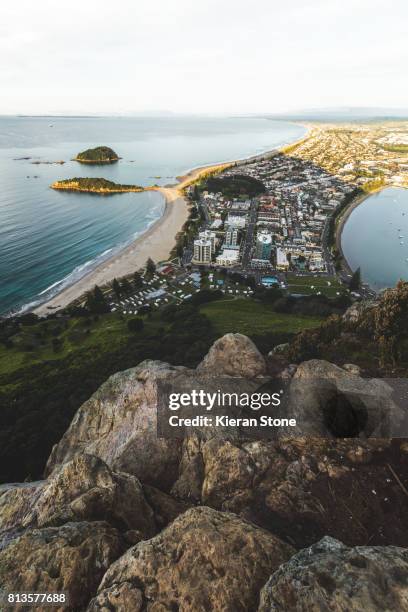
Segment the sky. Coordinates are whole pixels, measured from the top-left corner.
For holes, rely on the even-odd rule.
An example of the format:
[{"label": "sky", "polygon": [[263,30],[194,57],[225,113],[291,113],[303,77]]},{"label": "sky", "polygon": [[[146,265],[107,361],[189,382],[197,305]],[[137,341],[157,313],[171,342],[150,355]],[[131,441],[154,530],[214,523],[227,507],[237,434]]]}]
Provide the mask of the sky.
[{"label": "sky", "polygon": [[406,0],[265,0],[203,0],[118,0],[109,3],[102,0],[1,0],[0,8],[0,114],[105,113],[152,113],[156,112],[230,114],[293,112],[300,109],[343,107],[389,107],[408,108],[408,40],[407,36],[408,4]]}]

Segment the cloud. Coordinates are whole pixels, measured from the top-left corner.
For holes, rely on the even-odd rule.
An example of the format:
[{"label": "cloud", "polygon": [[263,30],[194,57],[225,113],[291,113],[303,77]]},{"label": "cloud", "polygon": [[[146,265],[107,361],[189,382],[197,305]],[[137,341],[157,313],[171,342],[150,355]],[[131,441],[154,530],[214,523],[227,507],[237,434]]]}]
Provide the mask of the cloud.
[{"label": "cloud", "polygon": [[408,14],[406,1],[396,0],[387,5],[377,0],[293,0],[285,3],[275,0],[259,0],[255,3],[241,0],[207,0],[199,3],[183,0],[137,0],[123,0],[109,4],[94,0],[62,2],[20,0],[14,3],[2,2],[0,9],[0,88],[3,94],[0,100],[0,112],[56,112],[60,111],[113,112],[166,108],[181,112],[264,112],[331,104],[408,106],[408,86],[405,74],[408,52],[405,29]]}]

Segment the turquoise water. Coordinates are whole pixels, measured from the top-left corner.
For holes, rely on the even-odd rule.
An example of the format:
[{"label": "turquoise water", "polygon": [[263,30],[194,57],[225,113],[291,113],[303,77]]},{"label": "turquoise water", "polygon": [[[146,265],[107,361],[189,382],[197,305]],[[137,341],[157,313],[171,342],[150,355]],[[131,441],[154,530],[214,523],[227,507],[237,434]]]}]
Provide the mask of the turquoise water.
[{"label": "turquoise water", "polygon": [[393,287],[399,279],[408,280],[408,190],[401,188],[388,188],[369,197],[354,210],[346,221],[342,235],[342,249],[346,259],[353,270],[360,266],[363,280],[369,284],[372,289],[378,291],[387,287]]},{"label": "turquoise water", "polygon": [[[87,194],[56,192],[48,187],[53,181],[78,176],[101,176],[119,183],[134,183],[144,185],[173,183],[176,177],[197,166],[253,155],[301,138],[306,131],[302,126],[263,119],[179,117],[175,118],[62,118],[0,117],[0,314],[44,301],[128,244],[149,227],[164,211],[164,202],[161,195],[155,192],[122,194],[103,197]],[[98,145],[110,145],[122,158],[117,164],[106,166],[85,166],[71,160],[77,152]],[[65,160],[65,165],[34,165],[32,161],[52,161]]]}]

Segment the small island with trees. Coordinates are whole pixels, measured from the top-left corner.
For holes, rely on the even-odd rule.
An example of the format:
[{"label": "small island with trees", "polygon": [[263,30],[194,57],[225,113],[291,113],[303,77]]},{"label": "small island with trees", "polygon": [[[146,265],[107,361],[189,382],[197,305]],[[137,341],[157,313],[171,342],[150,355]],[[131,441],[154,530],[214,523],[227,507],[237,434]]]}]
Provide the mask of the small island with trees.
[{"label": "small island with trees", "polygon": [[99,146],[94,148],[88,149],[77,154],[77,155],[73,160],[81,163],[98,164],[109,164],[117,162],[120,158],[114,150],[109,147],[105,146]]},{"label": "small island with trees", "polygon": [[143,187],[137,185],[119,184],[103,178],[95,178],[77,177],[75,178],[62,180],[54,182],[51,186],[51,188],[56,190],[75,191],[93,193],[102,195],[127,192],[140,192],[145,191]]}]

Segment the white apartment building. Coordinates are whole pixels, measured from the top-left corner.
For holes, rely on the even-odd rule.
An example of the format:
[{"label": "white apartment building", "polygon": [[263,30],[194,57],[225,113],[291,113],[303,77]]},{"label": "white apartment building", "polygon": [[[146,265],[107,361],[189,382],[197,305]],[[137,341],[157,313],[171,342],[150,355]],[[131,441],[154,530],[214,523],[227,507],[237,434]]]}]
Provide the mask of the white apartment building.
[{"label": "white apartment building", "polygon": [[236,247],[238,246],[239,236],[239,229],[233,226],[229,226],[227,229],[225,236],[225,246],[229,248],[230,247]]},{"label": "white apartment building", "polygon": [[200,232],[199,233],[199,239],[205,240],[209,240],[211,243],[211,245],[212,253],[216,252],[215,251],[216,243],[216,233],[210,230],[205,230]]},{"label": "white apartment building", "polygon": [[276,266],[278,270],[287,270],[289,267],[289,262],[287,258],[286,252],[281,248],[278,247],[276,250]]},{"label": "white apartment building", "polygon": [[257,235],[255,253],[255,258],[258,259],[269,261],[271,256],[272,246],[272,236],[269,232],[262,230]]},{"label": "white apartment building", "polygon": [[212,249],[212,243],[210,239],[199,238],[194,241],[194,249],[193,262],[197,263],[206,264],[211,262],[212,254],[213,250]]},{"label": "white apartment building", "polygon": [[216,257],[216,261],[217,265],[226,266],[231,266],[237,264],[239,260],[239,251],[234,249],[223,249],[222,253]]},{"label": "white apartment building", "polygon": [[235,215],[229,213],[226,221],[226,225],[235,227],[239,229],[244,229],[246,225],[246,220],[245,216]]}]

